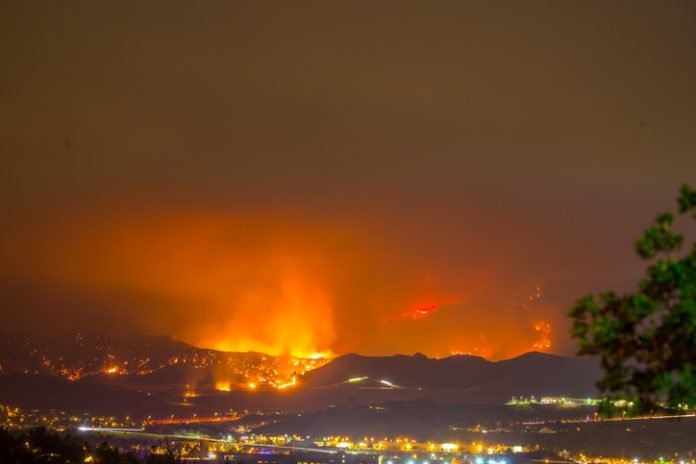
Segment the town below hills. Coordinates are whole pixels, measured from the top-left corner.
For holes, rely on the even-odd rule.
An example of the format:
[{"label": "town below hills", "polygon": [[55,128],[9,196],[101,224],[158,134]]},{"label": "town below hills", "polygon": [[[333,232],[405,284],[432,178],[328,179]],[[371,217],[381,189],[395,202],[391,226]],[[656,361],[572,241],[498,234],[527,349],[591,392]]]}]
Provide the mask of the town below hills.
[{"label": "town below hills", "polygon": [[351,353],[331,359],[308,359],[270,356],[262,353],[230,353],[197,348],[165,337],[132,336],[123,338],[79,335],[70,337],[3,337],[0,342],[0,423],[45,424],[62,427],[147,431],[160,437],[195,430],[195,434],[271,437],[348,437],[357,442],[367,436],[394,439],[407,436],[415,440],[472,443],[480,443],[483,437],[490,443],[530,443],[543,449],[580,450],[601,455],[620,455],[627,448],[646,456],[657,456],[669,449],[688,455],[696,425],[695,420],[641,420],[634,422],[596,420],[596,382],[602,374],[597,359],[568,357],[532,352],[507,360],[491,361],[475,356],[459,355],[438,359],[420,355],[366,356]]}]

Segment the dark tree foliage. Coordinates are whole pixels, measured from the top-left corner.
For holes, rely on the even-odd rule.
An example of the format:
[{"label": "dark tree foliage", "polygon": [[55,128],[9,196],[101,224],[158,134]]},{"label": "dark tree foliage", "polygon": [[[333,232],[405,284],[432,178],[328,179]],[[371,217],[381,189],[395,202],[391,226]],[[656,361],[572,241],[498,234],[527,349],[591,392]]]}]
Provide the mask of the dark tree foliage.
[{"label": "dark tree foliage", "polygon": [[[89,443],[74,435],[68,434],[62,434],[41,427],[23,431],[11,430],[0,428],[0,464],[34,464],[45,463],[68,464],[88,462],[99,464],[139,464],[143,462],[135,457],[131,452],[123,452],[117,448],[109,445],[105,442],[94,448]],[[180,462],[171,452],[163,455],[150,455],[145,458],[145,463],[161,463],[172,464]]]},{"label": "dark tree foliage", "polygon": [[[597,385],[607,399],[600,411],[608,416],[617,413],[617,403],[625,414],[641,414],[656,411],[682,412],[696,408],[696,243],[689,251],[680,253],[684,240],[683,236],[673,231],[674,215],[669,212],[658,215],[636,244],[636,252],[650,264],[635,293],[621,295],[608,291],[598,296],[588,295],[578,300],[570,314],[573,320],[572,336],[579,341],[579,355],[599,355],[605,375]],[[688,185],[683,185],[678,199],[678,215],[692,215],[696,219],[696,191]]]},{"label": "dark tree foliage", "polygon": [[180,462],[172,452],[168,452],[160,455],[156,454],[151,454],[145,458],[145,464],[176,464]]}]

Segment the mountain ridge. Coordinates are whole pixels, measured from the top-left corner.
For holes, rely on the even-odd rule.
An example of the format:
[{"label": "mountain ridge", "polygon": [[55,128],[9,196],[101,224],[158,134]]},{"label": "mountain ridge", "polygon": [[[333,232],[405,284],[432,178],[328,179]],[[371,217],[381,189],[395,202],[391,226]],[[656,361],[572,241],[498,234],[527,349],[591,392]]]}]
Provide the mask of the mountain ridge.
[{"label": "mountain ridge", "polygon": [[[60,352],[62,344],[41,346],[40,341],[19,338],[0,340],[0,363],[11,368],[0,371],[0,399],[2,403],[31,406],[37,402],[53,407],[102,409],[110,411],[126,410],[132,413],[147,411],[152,414],[180,414],[181,410],[208,412],[235,409],[299,411],[352,403],[379,404],[389,401],[429,400],[449,404],[502,404],[514,396],[596,396],[594,382],[601,377],[597,359],[574,358],[532,351],[507,360],[493,361],[470,355],[455,355],[444,358],[431,358],[419,353],[411,355],[370,356],[350,353],[328,360],[305,360],[277,357],[256,353],[229,353],[197,348],[169,338],[116,339],[92,337],[65,342],[70,349]],[[66,373],[78,372],[79,376],[70,378]]]}]

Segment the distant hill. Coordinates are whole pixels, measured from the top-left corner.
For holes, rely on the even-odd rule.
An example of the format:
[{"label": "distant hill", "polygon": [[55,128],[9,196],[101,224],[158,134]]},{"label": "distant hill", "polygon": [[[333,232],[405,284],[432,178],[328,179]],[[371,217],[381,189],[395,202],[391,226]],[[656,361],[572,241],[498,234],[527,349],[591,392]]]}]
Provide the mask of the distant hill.
[{"label": "distant hill", "polygon": [[144,374],[177,362],[193,362],[207,357],[208,350],[202,350],[167,337],[143,336],[114,337],[98,335],[77,334],[70,336],[51,336],[31,337],[15,335],[3,335],[0,339],[0,375],[25,374],[57,375],[72,380],[114,369],[114,373],[129,374],[139,373]]},{"label": "distant hill", "polygon": [[599,363],[594,359],[565,357],[535,352],[531,352],[509,360],[494,362],[471,356],[454,356],[441,359],[433,359],[420,354],[409,356],[370,357],[351,354],[339,357],[324,366],[308,372],[302,376],[302,385],[314,388],[350,387],[359,388],[428,389],[456,389],[471,392],[487,390],[507,397],[516,395],[575,396],[593,396],[597,393],[594,384],[600,377]]},{"label": "distant hill", "polygon": [[[130,411],[152,414],[185,414],[222,412],[231,409],[260,411],[310,411],[328,407],[361,404],[375,405],[396,401],[428,400],[443,404],[502,404],[514,396],[597,396],[594,384],[601,376],[597,360],[564,357],[539,353],[529,353],[509,360],[494,362],[471,356],[456,356],[440,359],[429,358],[421,354],[376,357],[348,354],[329,361],[272,356],[261,353],[230,353],[198,348],[166,337],[137,336],[121,338],[78,335],[73,337],[27,338],[12,336],[0,337],[0,404],[109,412]],[[282,390],[275,388],[296,377],[296,384]]]},{"label": "distant hill", "polygon": [[253,352],[226,352],[200,348],[166,337],[139,335],[120,337],[96,335],[75,334],[74,336],[59,336],[29,337],[13,335],[0,335],[0,375],[24,374],[58,376],[71,380],[83,379],[87,377],[109,375],[113,377],[129,376],[146,378],[159,384],[200,383],[213,384],[213,378],[222,380],[231,385],[253,382],[269,384],[284,383],[294,375],[324,364],[329,360],[279,357]]},{"label": "distant hill", "polygon": [[74,413],[87,412],[96,414],[141,417],[156,414],[161,415],[175,413],[179,415],[186,412],[185,407],[167,401],[163,398],[148,395],[146,392],[128,389],[98,381],[70,381],[57,376],[29,375],[14,375],[0,376],[0,404],[20,407],[24,409],[57,410],[69,411]]}]

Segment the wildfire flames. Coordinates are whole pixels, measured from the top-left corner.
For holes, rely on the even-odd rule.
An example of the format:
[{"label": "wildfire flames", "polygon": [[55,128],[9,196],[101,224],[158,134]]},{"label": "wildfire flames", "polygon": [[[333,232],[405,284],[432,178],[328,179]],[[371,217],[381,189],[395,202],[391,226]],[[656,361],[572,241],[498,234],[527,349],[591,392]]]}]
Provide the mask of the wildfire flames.
[{"label": "wildfire flames", "polygon": [[[14,258],[17,272],[61,288],[99,298],[99,324],[119,325],[122,330],[138,329],[148,333],[166,334],[196,346],[226,351],[259,352],[277,356],[322,360],[350,351],[372,354],[421,351],[434,357],[454,351],[501,359],[527,351],[531,345],[538,350],[551,349],[551,324],[542,320],[530,326],[542,298],[542,287],[535,286],[515,308],[495,298],[507,285],[498,274],[495,258],[487,255],[484,264],[471,269],[436,269],[436,263],[419,262],[401,247],[393,250],[374,237],[334,225],[310,225],[294,223],[273,216],[167,212],[152,215],[128,212],[65,222],[68,226],[33,228],[34,235],[26,234],[26,242],[7,247],[24,253]],[[266,378],[248,378],[243,388],[251,382],[260,388],[270,384]],[[293,369],[274,377],[284,380],[276,388],[291,381]],[[509,315],[521,309],[526,314],[524,323]],[[220,384],[221,388],[237,389],[237,384]],[[68,305],[72,308],[96,306],[90,305]]]},{"label": "wildfire flames", "polygon": [[419,305],[415,306],[408,311],[401,314],[401,317],[405,317],[415,319],[419,319],[424,318],[430,315],[435,312],[438,308],[436,304],[431,304],[427,305]]},{"label": "wildfire flames", "polygon": [[536,332],[538,336],[537,341],[533,344],[533,348],[537,350],[543,351],[547,350],[551,348],[551,324],[545,321],[541,320],[535,323],[533,327]]},{"label": "wildfire flames", "polygon": [[226,391],[228,392],[232,390],[231,383],[229,382],[223,381],[219,381],[215,383],[215,389],[221,391]]}]

